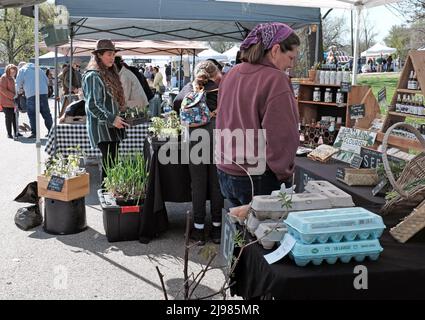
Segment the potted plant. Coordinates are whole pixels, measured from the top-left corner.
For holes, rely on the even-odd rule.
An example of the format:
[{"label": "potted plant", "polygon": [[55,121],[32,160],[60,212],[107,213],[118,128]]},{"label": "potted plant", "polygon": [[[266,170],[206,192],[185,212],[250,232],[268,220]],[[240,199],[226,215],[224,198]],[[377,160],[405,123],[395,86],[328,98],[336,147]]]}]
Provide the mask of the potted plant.
[{"label": "potted plant", "polygon": [[172,111],[163,115],[165,117],[154,117],[150,120],[152,121],[151,125],[148,129],[150,136],[151,134],[152,144],[158,144],[165,143],[171,139],[180,140],[184,128],[181,123],[176,111]]},{"label": "potted plant", "polygon": [[320,69],[320,63],[313,65],[309,71],[308,69],[309,79],[312,83],[318,82],[316,78],[317,73],[318,72],[316,71]]},{"label": "potted plant", "polygon": [[115,161],[107,161],[105,168],[104,190],[99,190],[98,194],[103,213],[103,220],[106,236],[109,242],[133,240],[137,240],[139,236],[138,232],[144,200],[146,195],[149,174],[145,160],[141,153],[119,155]]},{"label": "potted plant", "polygon": [[136,106],[134,107],[128,107],[126,111],[125,112],[121,112],[120,115],[124,120],[126,122],[131,126],[133,126],[144,123],[149,122],[148,107],[141,108],[141,107]]},{"label": "potted plant", "polygon": [[81,198],[90,193],[89,174],[85,172],[85,169],[80,167],[80,161],[83,155],[79,147],[74,148],[69,148],[68,151],[75,151],[66,157],[60,152],[46,161],[44,173],[38,176],[38,192],[39,196],[51,199],[54,199],[66,202]]}]

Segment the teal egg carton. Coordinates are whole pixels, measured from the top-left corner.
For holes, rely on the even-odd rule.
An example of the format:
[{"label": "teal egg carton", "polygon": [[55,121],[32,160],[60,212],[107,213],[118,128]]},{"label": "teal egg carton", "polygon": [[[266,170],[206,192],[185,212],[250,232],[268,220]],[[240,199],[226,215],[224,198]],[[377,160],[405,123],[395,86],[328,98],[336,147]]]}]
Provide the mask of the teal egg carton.
[{"label": "teal egg carton", "polygon": [[357,207],[351,208],[341,208],[321,210],[293,212],[289,214],[286,220],[284,221],[288,228],[288,233],[294,237],[297,241],[306,244],[335,242],[361,240],[367,240],[378,239],[382,234],[385,227],[381,216],[375,214],[363,208]]},{"label": "teal egg carton", "polygon": [[310,262],[314,265],[320,265],[325,262],[329,264],[334,264],[339,260],[343,263],[348,263],[352,258],[357,262],[363,262],[366,257],[374,261],[378,259],[383,249],[378,240],[374,239],[375,240],[365,240],[336,243],[314,244],[304,244],[297,242],[290,252],[289,254],[290,258],[294,260],[297,266],[307,266]]}]

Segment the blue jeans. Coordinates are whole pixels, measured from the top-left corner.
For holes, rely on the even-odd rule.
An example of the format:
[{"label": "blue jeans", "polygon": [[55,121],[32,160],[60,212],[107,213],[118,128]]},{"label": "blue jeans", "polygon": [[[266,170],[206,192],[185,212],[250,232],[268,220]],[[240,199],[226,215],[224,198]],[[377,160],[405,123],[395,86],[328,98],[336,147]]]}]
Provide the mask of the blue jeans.
[{"label": "blue jeans", "polygon": [[[53,122],[48,103],[48,98],[46,94],[42,94],[41,96],[40,94],[40,112],[44,120],[45,125],[49,132],[51,128],[53,123]],[[33,97],[28,97],[26,103],[27,103],[28,117],[29,117],[32,134],[36,135],[36,119],[35,100],[35,96],[31,96]]]},{"label": "blue jeans", "polygon": [[[250,203],[252,199],[252,189],[250,181],[247,176],[238,176],[230,175],[218,169],[218,174],[221,191],[224,197],[226,198],[235,206],[245,205]],[[262,175],[252,176],[254,190],[254,195],[270,195],[272,191],[280,189],[280,183],[275,175],[272,171],[268,170]]]}]

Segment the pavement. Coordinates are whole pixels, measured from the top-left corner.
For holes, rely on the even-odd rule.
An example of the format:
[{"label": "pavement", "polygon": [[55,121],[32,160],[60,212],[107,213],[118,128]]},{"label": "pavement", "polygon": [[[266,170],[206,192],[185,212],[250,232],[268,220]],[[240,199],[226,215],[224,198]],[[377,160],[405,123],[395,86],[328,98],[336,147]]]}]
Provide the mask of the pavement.
[{"label": "pavement", "polygon": [[[30,181],[37,180],[35,140],[22,137],[17,141],[7,138],[5,126],[4,113],[0,113],[0,170],[2,178],[0,180],[0,201],[3,207],[0,217],[0,300],[9,299],[56,299],[61,300],[72,299],[133,299],[148,300],[165,299],[156,269],[157,265],[163,275],[166,288],[170,299],[182,299],[184,243],[185,213],[192,208],[190,203],[178,204],[167,203],[169,222],[169,229],[159,237],[154,239],[148,244],[142,244],[136,241],[108,243],[103,226],[102,212],[95,193],[100,184],[99,170],[97,165],[88,166],[91,182],[91,193],[86,199],[87,230],[78,234],[61,236],[55,236],[45,233],[41,226],[28,231],[20,230],[14,223],[14,216],[18,208],[28,205],[12,201]],[[224,263],[218,259],[212,264],[216,268],[208,272],[195,293],[198,297],[210,295],[218,290],[224,282],[224,273],[220,266]],[[199,254],[196,247],[190,251],[189,268],[195,275],[206,262]],[[48,159],[44,149],[47,139],[42,138],[42,160]],[[46,135],[47,131],[41,118],[41,138]],[[27,114],[21,114],[20,123],[29,123]],[[209,244],[218,250],[218,245]]]}]

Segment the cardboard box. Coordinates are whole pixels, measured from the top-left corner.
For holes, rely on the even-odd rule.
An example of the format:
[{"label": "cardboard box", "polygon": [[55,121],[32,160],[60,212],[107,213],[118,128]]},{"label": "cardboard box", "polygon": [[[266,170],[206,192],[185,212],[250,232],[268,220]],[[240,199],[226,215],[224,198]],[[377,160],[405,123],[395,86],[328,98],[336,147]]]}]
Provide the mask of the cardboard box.
[{"label": "cardboard box", "polygon": [[50,180],[48,177],[41,175],[37,177],[38,185],[38,196],[63,201],[69,201],[84,197],[90,193],[90,187],[89,174],[85,172],[84,174],[74,177],[65,180],[63,187],[61,192],[52,191],[47,189]]}]

